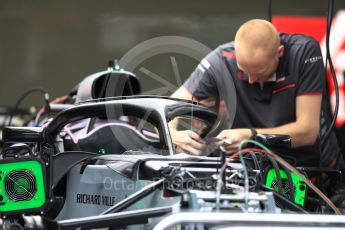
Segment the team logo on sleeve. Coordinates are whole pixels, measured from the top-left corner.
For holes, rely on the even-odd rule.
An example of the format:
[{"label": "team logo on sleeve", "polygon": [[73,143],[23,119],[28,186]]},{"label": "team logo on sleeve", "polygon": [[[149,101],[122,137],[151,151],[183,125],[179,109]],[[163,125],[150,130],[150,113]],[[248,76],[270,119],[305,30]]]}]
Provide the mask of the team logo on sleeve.
[{"label": "team logo on sleeve", "polygon": [[203,72],[204,72],[211,66],[209,62],[208,63],[207,59],[204,58],[200,63],[197,68]]},{"label": "team logo on sleeve", "polygon": [[317,56],[309,58],[304,61],[305,64],[309,63],[313,63],[318,61],[321,60],[322,60],[322,56]]}]

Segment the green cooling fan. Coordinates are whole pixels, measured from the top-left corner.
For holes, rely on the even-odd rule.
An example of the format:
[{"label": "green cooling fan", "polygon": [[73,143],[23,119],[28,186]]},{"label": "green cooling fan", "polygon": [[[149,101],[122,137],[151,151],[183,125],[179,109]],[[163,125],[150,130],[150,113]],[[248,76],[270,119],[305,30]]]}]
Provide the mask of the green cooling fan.
[{"label": "green cooling fan", "polygon": [[[282,184],[282,195],[287,198],[294,201],[294,203],[304,207],[306,196],[306,192],[307,188],[306,184],[299,176],[292,172],[290,173],[293,185],[289,185],[288,177],[285,171],[283,170],[279,170],[280,175]],[[270,169],[267,174],[266,181],[266,186],[275,190],[276,191],[278,191],[278,182],[275,171],[274,169]],[[294,197],[290,197],[290,192],[292,188],[294,191]]]},{"label": "green cooling fan", "polygon": [[30,158],[23,158],[19,159],[7,160],[0,161],[0,213],[19,212],[21,213],[41,208],[45,204],[46,198],[45,194],[44,171],[42,163],[36,159]]}]

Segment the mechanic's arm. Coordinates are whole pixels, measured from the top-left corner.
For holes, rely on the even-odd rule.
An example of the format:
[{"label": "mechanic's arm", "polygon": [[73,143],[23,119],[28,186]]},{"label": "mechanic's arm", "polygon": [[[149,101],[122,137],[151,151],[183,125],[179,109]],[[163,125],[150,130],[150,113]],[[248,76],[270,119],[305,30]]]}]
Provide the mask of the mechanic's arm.
[{"label": "mechanic's arm", "polygon": [[[319,133],[320,123],[320,116],[322,93],[318,94],[302,95],[296,97],[296,121],[288,124],[277,127],[271,128],[256,128],[257,132],[263,134],[285,134],[290,136],[292,141],[292,147],[298,147],[303,146],[310,145],[314,144],[317,138]],[[251,133],[250,129],[232,129],[223,131],[217,136],[225,141],[232,144],[227,147],[228,150],[238,147],[240,141],[251,138]]]},{"label": "mechanic's arm", "polygon": [[[195,155],[199,155],[203,152],[202,151],[206,147],[204,142],[200,136],[196,133],[191,130],[188,130],[178,131],[177,128],[178,119],[174,119],[169,123],[169,127],[172,140],[173,144],[177,147],[181,149],[182,151]],[[180,87],[180,88],[171,95],[171,97],[176,98],[190,100],[195,99],[191,93],[183,86]]]}]

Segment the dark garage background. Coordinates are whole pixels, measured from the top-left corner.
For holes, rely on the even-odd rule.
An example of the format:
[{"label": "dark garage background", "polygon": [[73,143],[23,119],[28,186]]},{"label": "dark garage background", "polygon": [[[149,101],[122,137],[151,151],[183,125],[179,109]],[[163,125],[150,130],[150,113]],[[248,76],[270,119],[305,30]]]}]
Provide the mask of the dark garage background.
[{"label": "dark garage background", "polygon": [[[86,76],[105,69],[109,59],[120,58],[134,46],[148,39],[160,36],[172,35],[181,36],[193,39],[213,49],[220,44],[233,39],[236,28],[247,19],[254,18],[267,18],[268,0],[243,0],[239,1],[221,0],[210,1],[200,0],[181,1],[149,0],[140,1],[128,0],[124,1],[114,0],[91,1],[85,0],[36,1],[0,0],[0,105],[13,105],[23,92],[34,86],[44,87],[54,98],[67,93]],[[285,15],[326,16],[327,0],[273,0],[273,14]],[[174,81],[174,75],[169,58],[170,54],[159,57],[153,57],[145,61],[146,68],[170,81]],[[182,55],[176,58],[182,80],[186,78],[195,67],[196,61]],[[141,72],[135,71],[142,83],[145,91],[160,87],[161,82],[157,82]],[[38,93],[25,100],[24,105],[42,103]],[[345,9],[345,1],[335,1],[335,12],[339,9]]]}]

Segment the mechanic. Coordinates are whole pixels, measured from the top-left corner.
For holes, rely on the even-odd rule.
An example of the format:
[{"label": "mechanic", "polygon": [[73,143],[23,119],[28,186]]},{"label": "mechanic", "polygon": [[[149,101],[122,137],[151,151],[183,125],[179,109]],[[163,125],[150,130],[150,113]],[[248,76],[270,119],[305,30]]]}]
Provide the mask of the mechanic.
[{"label": "mechanic", "polygon": [[[220,98],[220,88],[225,87],[218,79],[231,78],[236,91],[236,107],[232,127],[225,129],[218,134],[217,138],[228,144],[226,150],[231,151],[239,145],[240,141],[247,139],[256,134],[283,134],[291,136],[292,149],[283,148],[275,150],[296,165],[311,166],[320,166],[320,153],[322,166],[333,167],[339,153],[339,149],[336,137],[333,132],[322,147],[321,144],[322,136],[329,125],[331,119],[329,102],[325,95],[327,96],[325,71],[319,43],[312,38],[302,34],[279,34],[270,22],[258,19],[253,19],[243,24],[238,30],[235,37],[235,41],[220,46],[204,58],[188,79],[171,97],[201,101],[210,98]],[[177,131],[176,122],[170,125],[173,143],[184,151],[194,155],[200,155],[206,146],[206,142],[201,138],[199,134],[191,130]],[[227,105],[221,98],[217,104],[223,107]],[[226,68],[226,73],[218,75],[220,68]],[[226,111],[233,111],[230,107]]]}]

